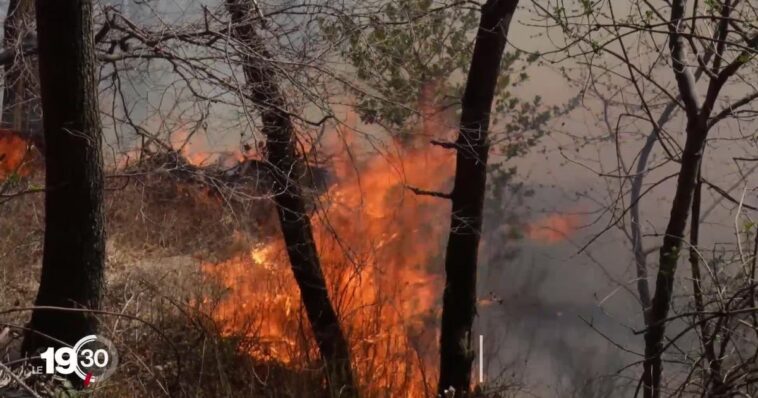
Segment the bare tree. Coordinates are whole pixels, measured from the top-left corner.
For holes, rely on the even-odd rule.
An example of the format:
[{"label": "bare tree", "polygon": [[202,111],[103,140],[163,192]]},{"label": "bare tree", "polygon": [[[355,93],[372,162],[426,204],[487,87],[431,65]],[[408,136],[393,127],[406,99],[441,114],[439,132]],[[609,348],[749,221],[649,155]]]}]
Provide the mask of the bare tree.
[{"label": "bare tree", "polygon": [[[709,137],[716,125],[725,120],[749,119],[754,113],[749,106],[758,96],[754,83],[749,77],[754,71],[754,61],[758,46],[758,33],[748,21],[755,12],[754,4],[729,0],[704,3],[676,0],[659,8],[646,1],[631,3],[626,15],[622,15],[619,7],[609,3],[597,10],[591,2],[579,2],[575,8],[559,6],[552,8],[536,5],[566,34],[568,45],[557,51],[581,59],[589,68],[587,83],[603,100],[607,108],[610,96],[624,99],[614,103],[622,109],[614,126],[605,111],[605,125],[619,135],[621,121],[626,118],[644,121],[653,127],[637,160],[636,173],[631,173],[620,154],[617,175],[620,186],[618,197],[622,199],[626,181],[631,181],[631,203],[623,209],[620,217],[614,215],[609,226],[621,223],[629,209],[631,214],[630,238],[635,256],[637,284],[645,322],[645,347],[641,383],[645,397],[660,397],[663,391],[662,366],[664,352],[682,338],[681,334],[666,339],[666,327],[679,316],[671,316],[677,266],[685,239],[688,218],[692,217],[690,228],[690,262],[693,273],[693,291],[694,311],[700,318],[689,330],[697,330],[704,354],[694,368],[708,369],[702,394],[724,394],[723,377],[719,370],[720,359],[713,349],[711,340],[720,333],[708,328],[708,306],[733,307],[720,291],[715,298],[703,290],[706,286],[699,273],[700,264],[705,262],[698,248],[700,221],[700,185],[706,181],[701,172]],[[642,180],[649,171],[649,155],[656,143],[665,151],[665,163],[675,163],[677,183],[660,249],[654,296],[650,299],[639,204],[643,196],[663,180],[642,192]],[[679,108],[683,110],[685,127],[683,144],[664,126]],[[627,85],[600,83],[610,75],[624,78]],[[703,74],[707,77],[705,83],[697,84]],[[664,79],[673,71],[673,79]],[[713,273],[712,279],[724,278]],[[612,62],[604,62],[602,57],[608,57]],[[724,89],[734,82],[730,91]],[[633,37],[639,38],[632,47]],[[727,193],[716,187],[715,192]]]},{"label": "bare tree", "polygon": [[[684,22],[686,1],[674,0],[672,4],[669,25],[669,46],[674,74],[686,116],[686,140],[681,156],[681,162],[676,191],[671,207],[671,213],[661,248],[655,293],[651,305],[650,324],[645,335],[645,356],[643,382],[646,397],[660,397],[662,366],[661,356],[664,346],[664,334],[672,298],[675,273],[695,190],[698,185],[702,157],[709,131],[714,124],[740,106],[740,103],[730,105],[723,115],[713,115],[713,109],[725,84],[745,64],[751,59],[758,48],[758,32],[748,39],[743,50],[730,60],[726,58],[728,30],[724,27],[715,43],[716,53],[710,70],[711,75],[706,94],[702,100],[696,89],[694,77],[686,59],[684,30],[687,26]],[[721,6],[721,24],[728,24],[734,6],[727,0]],[[745,104],[758,97],[757,91],[739,101]]]},{"label": "bare tree", "polygon": [[50,336],[70,345],[96,330],[96,319],[86,312],[57,311],[48,307],[70,307],[95,310],[100,307],[104,278],[105,232],[103,202],[103,170],[101,148],[101,130],[95,73],[95,59],[92,34],[92,5],[90,0],[41,1],[36,3],[40,81],[46,146],[46,185],[45,204],[46,224],[40,286],[35,305],[42,307],[34,310],[23,344],[23,351],[30,354],[40,347],[55,344],[43,336]]},{"label": "bare tree", "polygon": [[270,58],[252,24],[256,21],[253,0],[228,0],[227,4],[232,20],[232,35],[246,47],[240,53],[249,92],[246,96],[260,111],[263,125],[262,131],[266,139],[266,152],[273,183],[273,192],[282,231],[293,273],[298,284],[303,303],[322,357],[326,364],[328,381],[333,395],[341,397],[357,396],[357,392],[353,378],[347,341],[340,326],[336,312],[330,300],[318,255],[311,224],[300,183],[305,171],[305,166],[296,147],[294,127],[286,110],[287,106],[284,96],[277,84],[277,72],[264,60]]},{"label": "bare tree", "polygon": [[511,19],[518,4],[518,0],[491,0],[482,5],[480,22],[463,98],[460,131],[457,141],[449,146],[456,150],[456,172],[453,190],[450,196],[452,203],[451,225],[445,260],[446,284],[444,292],[440,344],[440,373],[438,392],[442,394],[452,387],[456,396],[466,396],[470,388],[470,375],[473,358],[471,330],[476,312],[476,276],[479,243],[481,235],[482,217],[490,142],[488,136],[491,108]]}]

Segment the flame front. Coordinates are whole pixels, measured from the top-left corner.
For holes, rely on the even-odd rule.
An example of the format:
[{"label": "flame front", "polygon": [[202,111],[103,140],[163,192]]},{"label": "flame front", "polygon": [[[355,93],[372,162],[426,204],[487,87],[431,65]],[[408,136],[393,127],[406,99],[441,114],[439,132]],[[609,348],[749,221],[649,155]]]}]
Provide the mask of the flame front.
[{"label": "flame front", "polygon": [[[316,243],[332,301],[337,309],[350,345],[353,364],[366,396],[432,396],[436,374],[439,304],[443,282],[438,275],[443,234],[447,231],[450,204],[446,200],[413,194],[405,187],[409,185],[431,190],[442,190],[449,185],[453,159],[450,151],[434,148],[404,149],[394,156],[373,154],[360,156],[360,146],[352,139],[347,139],[329,167],[337,181],[317,198],[319,210],[311,215]],[[204,271],[218,279],[228,291],[212,314],[228,335],[247,335],[253,343],[246,348],[253,357],[265,361],[276,361],[291,367],[313,364],[318,355],[301,305],[298,288],[292,276],[283,240],[278,239],[253,247],[248,253],[218,264],[203,264]]]}]

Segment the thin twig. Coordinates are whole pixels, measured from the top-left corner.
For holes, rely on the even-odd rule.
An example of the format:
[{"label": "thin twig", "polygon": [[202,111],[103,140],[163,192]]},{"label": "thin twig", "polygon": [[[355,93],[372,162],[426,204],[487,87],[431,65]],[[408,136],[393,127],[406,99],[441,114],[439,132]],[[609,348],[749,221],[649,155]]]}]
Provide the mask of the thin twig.
[{"label": "thin twig", "polygon": [[0,370],[5,372],[20,386],[25,390],[31,394],[35,398],[43,398],[38,394],[34,390],[21,380],[21,378],[16,375],[13,371],[1,362],[0,363]]}]

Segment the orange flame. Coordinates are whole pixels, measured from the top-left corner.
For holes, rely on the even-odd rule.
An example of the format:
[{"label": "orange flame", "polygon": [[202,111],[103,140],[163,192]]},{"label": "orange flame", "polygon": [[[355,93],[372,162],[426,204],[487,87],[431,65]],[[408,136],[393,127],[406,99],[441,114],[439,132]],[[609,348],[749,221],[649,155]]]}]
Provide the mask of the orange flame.
[{"label": "orange flame", "polygon": [[581,217],[576,214],[552,214],[528,225],[527,230],[527,236],[532,240],[547,244],[553,244],[561,242],[569,238],[581,225]]},{"label": "orange flame", "polygon": [[181,129],[171,133],[169,140],[170,145],[181,154],[188,163],[194,166],[199,167],[209,166],[214,164],[229,167],[247,160],[260,158],[255,153],[247,152],[243,152],[239,150],[215,151],[210,151],[208,142],[204,140],[205,135],[197,134],[191,135],[187,130]]},{"label": "orange flame", "polygon": [[0,180],[3,180],[14,174],[25,176],[32,171],[27,163],[30,159],[29,154],[29,143],[15,133],[9,130],[4,130],[0,129]]},{"label": "orange flame", "polygon": [[[432,395],[436,376],[439,305],[443,279],[438,275],[442,239],[447,230],[450,202],[437,198],[412,194],[406,186],[414,186],[429,190],[445,190],[451,181],[453,153],[424,144],[420,150],[407,145],[393,155],[365,154],[365,145],[351,135],[338,132],[342,141],[329,167],[337,182],[317,198],[319,210],[311,216],[316,244],[330,293],[350,345],[353,364],[366,396],[414,397]],[[255,342],[245,349],[254,357],[263,361],[275,361],[293,367],[309,365],[318,357],[301,305],[297,286],[292,276],[283,240],[278,239],[255,246],[247,253],[218,264],[203,263],[203,271],[218,280],[228,291],[212,313],[227,335],[245,335]],[[425,120],[424,130],[437,123],[437,132],[452,133],[434,120]]]}]

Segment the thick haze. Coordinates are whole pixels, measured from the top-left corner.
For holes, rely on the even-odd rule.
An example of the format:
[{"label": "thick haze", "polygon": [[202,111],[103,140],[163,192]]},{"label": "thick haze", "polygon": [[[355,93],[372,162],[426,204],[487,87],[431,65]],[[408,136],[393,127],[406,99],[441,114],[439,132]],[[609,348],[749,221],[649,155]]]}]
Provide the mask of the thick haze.
[{"label": "thick haze", "polygon": [[[616,145],[613,132],[600,123],[601,103],[587,95],[578,109],[555,123],[551,133],[529,155],[514,162],[520,179],[536,191],[528,206],[529,218],[537,220],[551,214],[577,214],[581,227],[561,242],[543,243],[526,240],[520,244],[520,256],[513,262],[488,262],[483,266],[482,292],[493,292],[505,300],[501,307],[481,310],[480,333],[494,333],[504,339],[494,357],[528,360],[524,368],[519,362],[514,367],[524,372],[526,385],[536,387],[535,394],[566,396],[566,388],[583,376],[611,375],[641,357],[622,352],[615,344],[639,353],[643,350],[643,337],[632,332],[643,329],[640,306],[636,297],[634,262],[629,237],[618,227],[611,228],[579,254],[580,249],[599,233],[629,205],[629,180],[623,186],[625,206],[616,206],[616,213],[605,211],[616,202],[622,179],[599,177],[617,172],[617,149],[630,169],[651,127],[643,123],[641,128],[623,130]],[[745,204],[758,204],[755,175],[742,178],[733,157],[754,157],[755,146],[735,144],[737,138],[756,133],[755,125],[726,123],[710,133],[712,138],[706,151],[703,169],[704,178],[715,183],[738,199],[746,188]],[[736,206],[705,186],[703,190],[701,244],[706,260],[722,250],[734,251]],[[667,224],[676,179],[670,179],[649,192],[640,202],[644,247],[651,252],[647,258],[650,275],[655,276],[661,235]],[[531,80],[523,86],[522,95],[541,95],[548,104],[561,105],[577,94],[580,88],[571,86],[558,71],[559,66],[582,69],[568,61],[560,65],[538,66],[530,71]],[[511,28],[510,44],[525,51],[546,51],[555,48],[539,28],[532,27],[534,20],[527,4],[522,4],[520,24]],[[676,287],[679,292],[691,292],[689,265],[683,258],[680,262]],[[670,163],[652,171],[646,176],[644,189],[660,179],[677,171],[678,164]],[[684,123],[680,113],[665,126],[683,144]],[[657,165],[663,158],[663,150],[656,144],[648,166]],[[674,84],[672,71],[662,70],[659,77]],[[486,242],[484,253],[489,252],[496,242]],[[742,171],[749,174],[751,164],[742,164]],[[628,213],[620,225],[628,230]],[[633,393],[637,380],[631,380],[629,394]],[[618,114],[609,117],[615,123]]]}]

